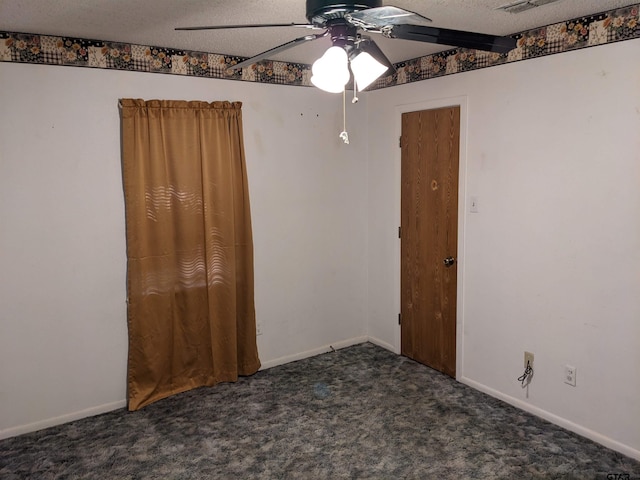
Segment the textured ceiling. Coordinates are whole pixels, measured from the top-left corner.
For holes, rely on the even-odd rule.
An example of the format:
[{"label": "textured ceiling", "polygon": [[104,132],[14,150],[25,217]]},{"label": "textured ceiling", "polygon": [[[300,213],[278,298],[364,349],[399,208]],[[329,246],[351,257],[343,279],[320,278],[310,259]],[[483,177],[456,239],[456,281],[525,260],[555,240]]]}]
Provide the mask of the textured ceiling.
[{"label": "textured ceiling", "polygon": [[[307,34],[308,30],[287,27],[217,31],[175,31],[174,27],[225,24],[264,23],[305,23],[305,0],[43,0],[0,0],[0,30],[123,42],[137,44],[250,57],[270,48]],[[419,13],[432,19],[432,26],[500,35],[505,35],[638,3],[638,0],[562,0],[517,14],[494,10],[514,0],[395,0],[383,3]],[[374,39],[392,61],[396,62],[437,52],[449,48],[410,41],[390,40],[374,34]],[[329,40],[323,39],[296,47],[272,58],[278,60],[311,64],[327,47]]]}]

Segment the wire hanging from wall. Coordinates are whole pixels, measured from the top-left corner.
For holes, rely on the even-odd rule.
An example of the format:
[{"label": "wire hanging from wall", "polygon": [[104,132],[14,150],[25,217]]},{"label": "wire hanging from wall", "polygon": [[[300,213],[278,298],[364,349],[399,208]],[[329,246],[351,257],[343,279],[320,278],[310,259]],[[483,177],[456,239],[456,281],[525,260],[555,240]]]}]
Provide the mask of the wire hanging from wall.
[{"label": "wire hanging from wall", "polygon": [[530,364],[531,363],[527,362],[527,365],[524,371],[524,372],[518,379],[521,383],[522,388],[526,387],[531,381],[533,374],[533,369]]}]

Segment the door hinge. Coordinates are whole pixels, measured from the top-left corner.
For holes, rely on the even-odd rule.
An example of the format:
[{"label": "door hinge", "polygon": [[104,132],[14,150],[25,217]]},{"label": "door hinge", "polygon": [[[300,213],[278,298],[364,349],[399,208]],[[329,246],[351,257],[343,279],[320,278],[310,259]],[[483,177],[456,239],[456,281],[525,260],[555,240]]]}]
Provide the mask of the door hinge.
[{"label": "door hinge", "polygon": [[398,316],[398,324],[401,325],[401,321],[402,317],[401,318],[401,313],[399,313]]},{"label": "door hinge", "polygon": [[398,229],[398,238],[402,238],[401,235],[401,226],[399,226]]},{"label": "door hinge", "polygon": [[402,148],[402,136],[400,136],[399,139],[399,148]]}]

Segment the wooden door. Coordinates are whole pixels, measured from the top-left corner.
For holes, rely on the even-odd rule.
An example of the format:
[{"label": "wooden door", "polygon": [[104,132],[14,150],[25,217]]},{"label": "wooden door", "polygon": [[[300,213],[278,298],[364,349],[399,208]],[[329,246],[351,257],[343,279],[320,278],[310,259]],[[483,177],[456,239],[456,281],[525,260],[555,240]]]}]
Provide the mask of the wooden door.
[{"label": "wooden door", "polygon": [[402,163],[401,222],[401,353],[455,378],[456,370],[456,322],[458,191],[460,117],[460,107],[449,107],[402,114],[401,159]]}]

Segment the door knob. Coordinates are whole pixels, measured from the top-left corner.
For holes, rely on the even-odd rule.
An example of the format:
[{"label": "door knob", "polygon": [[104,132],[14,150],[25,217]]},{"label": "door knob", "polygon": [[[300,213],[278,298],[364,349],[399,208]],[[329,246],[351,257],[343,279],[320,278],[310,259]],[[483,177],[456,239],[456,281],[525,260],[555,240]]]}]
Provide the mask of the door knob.
[{"label": "door knob", "polygon": [[455,259],[452,257],[448,257],[444,259],[443,262],[446,267],[450,267],[455,263]]}]

